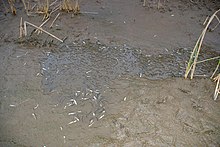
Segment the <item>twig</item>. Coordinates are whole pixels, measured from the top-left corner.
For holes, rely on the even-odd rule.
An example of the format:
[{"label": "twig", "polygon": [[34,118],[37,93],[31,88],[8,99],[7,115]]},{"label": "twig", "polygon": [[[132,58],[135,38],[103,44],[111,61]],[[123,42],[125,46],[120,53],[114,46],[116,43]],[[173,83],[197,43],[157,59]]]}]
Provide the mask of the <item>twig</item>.
[{"label": "twig", "polygon": [[[47,23],[50,18],[46,19],[39,27],[40,28],[45,24]],[[33,32],[35,33],[40,30],[37,29]]]},{"label": "twig", "polygon": [[54,20],[52,22],[49,28],[53,28],[52,27],[54,23],[57,19],[59,17],[60,13],[58,13]]},{"label": "twig", "polygon": [[[63,43],[63,40],[62,40],[54,35],[50,33],[39,27],[29,22],[25,21],[24,24],[26,25],[27,24],[31,25],[31,26],[36,28],[49,35],[54,38]],[[27,36],[27,33],[26,34]]]}]

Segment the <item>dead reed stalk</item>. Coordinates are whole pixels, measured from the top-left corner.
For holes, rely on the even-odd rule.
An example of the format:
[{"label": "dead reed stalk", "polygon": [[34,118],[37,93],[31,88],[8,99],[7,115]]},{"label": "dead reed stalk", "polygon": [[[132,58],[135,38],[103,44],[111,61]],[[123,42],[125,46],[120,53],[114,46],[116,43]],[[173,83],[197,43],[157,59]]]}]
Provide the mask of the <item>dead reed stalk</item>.
[{"label": "dead reed stalk", "polygon": [[220,92],[220,84],[219,86],[220,80],[220,74],[218,74],[214,79],[215,82],[217,82],[214,94],[214,100],[217,100],[218,95]]},{"label": "dead reed stalk", "polygon": [[49,28],[52,28],[54,23],[57,19],[59,17],[60,13],[58,13],[54,20],[52,22]]},{"label": "dead reed stalk", "polygon": [[43,29],[42,28],[35,25],[29,22],[25,21],[24,20],[24,24],[25,36],[27,36],[27,26],[26,28],[27,24],[33,27],[34,27],[39,30],[43,32],[56,39],[62,43],[63,43],[63,40],[48,32]]},{"label": "dead reed stalk", "polygon": [[[192,79],[195,71],[197,61],[199,53],[201,49],[201,48],[204,38],[209,26],[213,20],[214,18],[218,18],[217,15],[216,15],[220,10],[220,9],[215,12],[214,13],[209,19],[205,27],[199,37],[195,45],[192,53],[189,60],[185,73],[184,77],[187,78],[189,73],[190,73],[191,70],[191,74],[190,79]],[[220,19],[216,19],[218,20]],[[220,21],[219,22],[220,24]]]}]

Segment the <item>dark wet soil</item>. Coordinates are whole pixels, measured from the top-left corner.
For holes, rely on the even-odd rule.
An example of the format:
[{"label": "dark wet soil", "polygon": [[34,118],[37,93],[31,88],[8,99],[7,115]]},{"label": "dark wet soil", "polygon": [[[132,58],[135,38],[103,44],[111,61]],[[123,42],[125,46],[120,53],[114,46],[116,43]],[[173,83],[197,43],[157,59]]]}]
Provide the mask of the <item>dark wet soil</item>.
[{"label": "dark wet soil", "polygon": [[[143,7],[141,1],[124,0],[118,1],[80,1],[82,14],[72,17],[71,14],[62,13],[53,28],[49,29],[50,21],[43,28],[62,38],[67,37],[64,43],[60,43],[49,36],[44,34],[36,35],[31,33],[34,29],[28,27],[28,37],[18,40],[18,32],[20,17],[37,25],[41,24],[42,16],[27,17],[24,13],[22,5],[15,3],[18,9],[17,16],[5,15],[1,4],[0,19],[1,25],[0,40],[0,138],[0,146],[8,147],[15,146],[25,147],[34,146],[50,147],[71,146],[133,146],[220,146],[220,108],[219,100],[213,101],[213,95],[215,84],[209,78],[218,62],[215,60],[200,64],[196,68],[195,79],[191,80],[183,79],[186,64],[196,40],[203,27],[202,24],[207,15],[211,15],[218,7],[219,1],[203,1],[199,2],[177,1],[160,3],[161,9],[157,9],[158,3],[154,1],[148,1],[147,6]],[[199,60],[205,59],[219,55],[219,27],[214,31],[207,34]]]}]

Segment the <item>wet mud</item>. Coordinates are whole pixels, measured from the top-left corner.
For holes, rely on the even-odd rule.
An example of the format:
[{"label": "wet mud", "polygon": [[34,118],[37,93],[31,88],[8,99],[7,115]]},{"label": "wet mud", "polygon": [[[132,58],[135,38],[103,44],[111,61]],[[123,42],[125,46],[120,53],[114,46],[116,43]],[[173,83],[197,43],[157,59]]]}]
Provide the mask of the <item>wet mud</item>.
[{"label": "wet mud", "polygon": [[[18,33],[15,29],[20,18],[12,16],[4,16],[1,8],[0,21],[6,29],[1,28],[0,40],[0,146],[9,147],[19,147],[40,146],[44,147],[79,146],[101,147],[120,146],[128,147],[132,146],[207,146],[218,147],[220,143],[220,102],[213,100],[213,95],[215,83],[209,79],[217,64],[217,60],[200,63],[196,66],[195,79],[191,80],[183,79],[185,68],[194,44],[202,27],[196,23],[202,22],[210,11],[215,9],[214,2],[204,6],[205,2],[194,4],[185,1],[168,2],[163,4],[163,8],[156,10],[157,4],[153,1],[149,1],[147,7],[142,7],[142,1],[104,1],[81,1],[82,12],[90,11],[95,13],[83,13],[70,19],[68,14],[64,15],[58,19],[55,26],[49,31],[61,37],[68,36],[64,43],[60,43],[44,34],[37,35],[31,34],[27,37],[22,39],[17,39]],[[219,55],[218,28],[217,31],[207,35],[207,40],[204,42],[199,61]],[[40,16],[27,18],[23,18],[37,23],[41,20]],[[18,16],[23,16],[22,7],[18,7]],[[28,33],[34,30],[30,29]]]}]

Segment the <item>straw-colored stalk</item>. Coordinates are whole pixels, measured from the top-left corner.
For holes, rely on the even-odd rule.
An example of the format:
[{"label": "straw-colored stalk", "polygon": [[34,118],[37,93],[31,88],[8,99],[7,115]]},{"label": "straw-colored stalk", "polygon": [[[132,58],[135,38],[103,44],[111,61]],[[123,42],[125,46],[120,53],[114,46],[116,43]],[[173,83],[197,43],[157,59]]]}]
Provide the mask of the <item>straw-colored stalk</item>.
[{"label": "straw-colored stalk", "polygon": [[24,10],[25,8],[26,12],[28,11],[25,0],[22,0],[23,6],[24,4]]},{"label": "straw-colored stalk", "polygon": [[58,13],[54,20],[52,22],[49,28],[52,28],[54,23],[57,19],[59,17],[60,13]]},{"label": "straw-colored stalk", "polygon": [[19,29],[20,27],[19,31],[20,33],[19,38],[22,38],[24,36],[24,32],[23,23],[22,17],[21,17],[20,21],[20,25]]},{"label": "straw-colored stalk", "polygon": [[[163,7],[163,5],[160,0],[158,0],[157,7],[158,10]],[[164,1],[164,3],[165,3],[165,2]]]},{"label": "straw-colored stalk", "polygon": [[78,0],[77,0],[75,6],[74,13],[77,14],[80,12],[80,8]]},{"label": "straw-colored stalk", "polygon": [[62,10],[68,12],[73,12],[74,14],[78,14],[80,11],[80,7],[78,1],[79,0],[76,0],[75,4],[69,0],[63,0],[61,4],[60,5],[60,10]]},{"label": "straw-colored stalk", "polygon": [[219,86],[220,80],[220,74],[218,74],[214,79],[214,80],[216,83],[217,81],[215,90],[214,95],[214,100],[217,100],[218,95],[220,92],[220,84]]},{"label": "straw-colored stalk", "polygon": [[190,79],[194,78],[193,77],[196,66],[197,61],[199,53],[200,52],[203,41],[208,28],[210,24],[213,20],[213,19],[218,17],[217,16],[216,14],[220,11],[220,9],[216,11],[209,19],[209,20],[206,25],[198,39],[195,46],[194,47],[193,51],[190,57],[186,70],[184,77],[187,78],[189,73],[190,73],[191,70],[191,74]]},{"label": "straw-colored stalk", "polygon": [[54,38],[63,43],[63,40],[48,32],[43,29],[42,28],[35,25],[29,22],[25,21],[24,20],[24,24],[25,36],[27,36],[27,26],[26,28],[27,24],[33,27],[34,27],[39,30],[45,33]]},{"label": "straw-colored stalk", "polygon": [[12,0],[8,0],[8,2],[10,6],[12,14],[16,15],[16,9],[14,5],[14,1]]},{"label": "straw-colored stalk", "polygon": [[46,0],[46,4],[44,3],[42,7],[42,5],[38,0],[38,6],[37,13],[42,14],[44,14],[43,20],[41,21],[43,21],[48,18],[50,17],[49,10],[50,5],[49,4],[49,0]]},{"label": "straw-colored stalk", "polygon": [[144,0],[143,5],[145,8],[146,4],[146,0]]},{"label": "straw-colored stalk", "polygon": [[[44,27],[42,26],[44,25],[48,22],[50,18],[46,19],[39,27],[40,28]],[[42,31],[38,29],[37,28],[34,32],[34,33],[38,32],[39,35]]]},{"label": "straw-colored stalk", "polygon": [[219,68],[220,64],[220,60],[219,60],[217,65],[211,77],[211,79],[212,79]]}]

